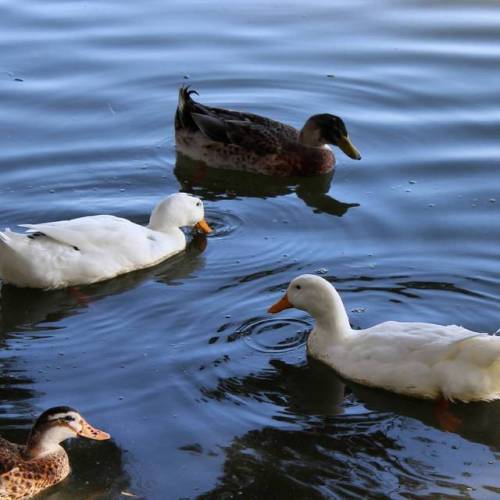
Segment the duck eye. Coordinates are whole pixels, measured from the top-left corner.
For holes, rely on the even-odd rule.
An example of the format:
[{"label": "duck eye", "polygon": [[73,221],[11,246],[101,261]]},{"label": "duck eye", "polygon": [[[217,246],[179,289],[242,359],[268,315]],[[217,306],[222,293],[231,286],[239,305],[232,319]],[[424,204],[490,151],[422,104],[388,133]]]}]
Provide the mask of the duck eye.
[{"label": "duck eye", "polygon": [[301,288],[301,286],[300,285],[296,285],[295,289],[296,288],[298,290],[302,289]]},{"label": "duck eye", "polygon": [[74,417],[70,416],[66,416],[65,418],[64,416],[64,420],[70,422],[70,421],[74,421]]},{"label": "duck eye", "polygon": [[197,207],[201,207],[201,203],[199,200],[196,204]]}]

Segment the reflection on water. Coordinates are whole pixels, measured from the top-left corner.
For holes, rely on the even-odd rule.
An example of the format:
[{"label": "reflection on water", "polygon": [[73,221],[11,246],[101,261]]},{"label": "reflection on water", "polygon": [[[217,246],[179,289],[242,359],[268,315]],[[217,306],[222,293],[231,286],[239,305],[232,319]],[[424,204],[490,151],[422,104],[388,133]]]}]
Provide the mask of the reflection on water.
[{"label": "reflection on water", "polygon": [[[200,498],[262,498],[271,495],[277,486],[294,498],[355,497],[367,495],[367,485],[372,496],[386,495],[391,484],[396,485],[401,496],[413,496],[417,490],[424,495],[431,494],[456,495],[469,490],[465,484],[454,482],[453,476],[463,465],[471,470],[466,476],[473,474],[475,457],[463,452],[468,449],[474,456],[474,448],[467,445],[467,441],[487,444],[493,448],[488,464],[491,474],[495,472],[494,463],[500,452],[499,431],[491,433],[490,429],[500,416],[500,402],[453,405],[453,413],[463,421],[457,436],[446,439],[444,433],[427,430],[425,438],[420,433],[427,425],[439,429],[434,417],[434,403],[405,397],[343,381],[334,371],[311,358],[306,366],[291,365],[278,360],[270,361],[275,369],[239,379],[231,378],[220,380],[216,389],[205,391],[205,397],[241,403],[245,399],[264,403],[271,402],[282,410],[272,419],[281,424],[250,431],[236,438],[224,449],[225,457],[223,471],[215,488],[203,494]],[[433,456],[446,453],[446,461],[438,472],[433,469]],[[491,483],[488,490],[498,493],[500,489]],[[408,451],[419,449],[419,453],[408,458]]]},{"label": "reflection on water", "polygon": [[208,167],[204,164],[193,160],[177,152],[174,173],[178,180],[183,191],[211,200],[233,199],[240,197],[249,197],[270,198],[294,193],[308,206],[318,213],[322,212],[341,217],[351,208],[358,207],[359,203],[345,203],[337,200],[329,195],[334,172],[323,176],[302,178],[274,178],[270,180],[268,176],[229,170],[224,170]]},{"label": "reflection on water", "polygon": [[153,280],[170,285],[202,268],[204,261],[199,255],[206,249],[206,236],[197,233],[189,243],[184,252],[155,266],[125,274],[113,279],[82,287],[47,291],[19,288],[10,285],[0,288],[0,334],[7,332],[33,330],[46,328],[43,323],[56,323],[69,315],[76,314],[79,309],[88,307],[91,302],[107,296],[119,294],[131,289],[148,280]]},{"label": "reflection on water", "polygon": [[203,394],[207,397],[219,400],[231,400],[231,396],[237,396],[262,401],[270,401],[280,408],[280,413],[272,419],[299,423],[313,420],[320,415],[333,415],[342,414],[346,388],[343,380],[332,370],[320,363],[311,360],[309,366],[302,364],[298,366],[284,362],[278,359],[272,359],[269,363],[272,367],[258,373],[242,377],[230,377],[219,380],[215,388],[206,388],[202,389]]},{"label": "reflection on water", "polygon": [[130,492],[130,476],[125,470],[125,455],[118,445],[112,441],[96,444],[86,440],[82,439],[70,441],[65,444],[70,460],[72,472],[68,478],[61,483],[41,494],[38,498],[46,500],[83,500],[113,498],[126,498],[122,492]]},{"label": "reflection on water", "polygon": [[[76,289],[65,289],[50,291],[23,289],[5,285],[0,291],[0,342],[3,348],[0,387],[2,398],[0,434],[7,439],[20,443],[25,442],[34,419],[43,410],[32,402],[43,398],[43,392],[29,389],[36,383],[26,375],[25,362],[22,355],[12,353],[20,349],[10,349],[10,339],[24,343],[38,339],[42,342],[52,330],[57,335],[57,324],[66,318],[79,314],[81,309],[88,309],[92,304],[109,296],[122,294],[150,280],[172,287],[204,266],[204,260],[201,255],[207,245],[206,236],[197,234],[191,240],[184,252],[154,267],[119,276],[114,279]],[[73,472],[65,481],[39,496],[45,499],[59,499],[124,498],[123,492],[130,493],[130,478],[124,467],[123,452],[114,440],[96,444],[80,438],[64,444],[69,454]],[[49,376],[51,365],[46,365],[43,370],[37,370],[37,377]],[[59,377],[60,366],[55,366],[55,378]],[[74,389],[78,391],[79,383],[75,375]],[[98,359],[98,348],[91,354]],[[132,493],[136,499],[141,497]]]},{"label": "reflection on water", "polygon": [[[316,498],[320,499],[332,497],[353,498],[382,495],[380,482],[385,479],[379,468],[385,466],[398,473],[394,479],[404,484],[407,472],[402,468],[394,451],[398,449],[397,440],[389,437],[374,425],[367,431],[352,425],[349,433],[338,432],[335,421],[297,430],[270,428],[251,431],[235,440],[225,451],[226,457],[223,474],[215,488],[199,498],[267,498],[274,496],[278,490],[287,492],[287,499]],[[414,489],[402,487],[403,493],[410,493]],[[365,460],[358,460],[361,455]]]}]

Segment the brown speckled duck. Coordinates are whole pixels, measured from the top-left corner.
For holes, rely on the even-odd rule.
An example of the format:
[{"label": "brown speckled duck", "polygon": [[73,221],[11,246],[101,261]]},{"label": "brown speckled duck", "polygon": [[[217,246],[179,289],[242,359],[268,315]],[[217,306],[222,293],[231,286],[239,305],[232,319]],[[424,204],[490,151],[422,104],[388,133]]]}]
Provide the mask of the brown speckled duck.
[{"label": "brown speckled duck", "polygon": [[300,131],[288,125],[256,114],[240,112],[206,106],[194,101],[190,95],[198,93],[183,86],[179,92],[179,100],[175,118],[176,145],[179,152],[196,160],[202,161],[209,166],[279,176],[310,176],[328,173],[335,167],[335,157],[328,144],[338,146],[348,157],[358,160],[362,157],[350,140],[346,127],[341,118],[330,114],[320,114],[311,116]]},{"label": "brown speckled duck", "polygon": [[0,500],[15,500],[28,499],[45,489],[58,483],[68,476],[70,470],[69,460],[66,452],[60,443],[67,439],[80,436],[96,440],[106,440],[110,438],[109,434],[94,428],[75,410],[66,406],[52,407],[43,413],[37,420],[33,427],[26,445],[19,445],[0,438]]}]

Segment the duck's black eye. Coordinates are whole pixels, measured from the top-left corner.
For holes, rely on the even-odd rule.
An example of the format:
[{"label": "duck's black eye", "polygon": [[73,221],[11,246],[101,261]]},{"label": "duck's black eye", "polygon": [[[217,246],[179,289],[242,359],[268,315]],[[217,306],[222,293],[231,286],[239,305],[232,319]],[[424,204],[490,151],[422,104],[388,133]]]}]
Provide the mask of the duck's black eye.
[{"label": "duck's black eye", "polygon": [[197,207],[201,207],[201,203],[199,200],[196,204]]},{"label": "duck's black eye", "polygon": [[302,289],[301,288],[301,286],[300,285],[296,285],[295,289],[296,288],[298,290]]},{"label": "duck's black eye", "polygon": [[70,421],[74,421],[75,420],[74,417],[67,415],[69,416],[64,417],[64,420],[70,422]]}]

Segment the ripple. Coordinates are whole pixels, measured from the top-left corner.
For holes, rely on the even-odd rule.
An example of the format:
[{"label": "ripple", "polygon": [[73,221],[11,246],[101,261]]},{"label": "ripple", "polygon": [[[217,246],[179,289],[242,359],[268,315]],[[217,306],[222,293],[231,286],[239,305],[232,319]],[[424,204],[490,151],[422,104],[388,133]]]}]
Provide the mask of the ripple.
[{"label": "ripple", "polygon": [[230,211],[225,211],[215,210],[208,206],[205,211],[206,218],[210,226],[213,230],[213,236],[220,237],[225,237],[238,230],[239,227],[243,224],[243,220],[232,212]]},{"label": "ripple", "polygon": [[305,345],[311,325],[304,320],[283,318],[285,319],[273,319],[251,320],[241,325],[232,337],[233,339],[243,337],[244,341],[253,349],[259,352],[268,353],[276,353],[292,351]]}]

